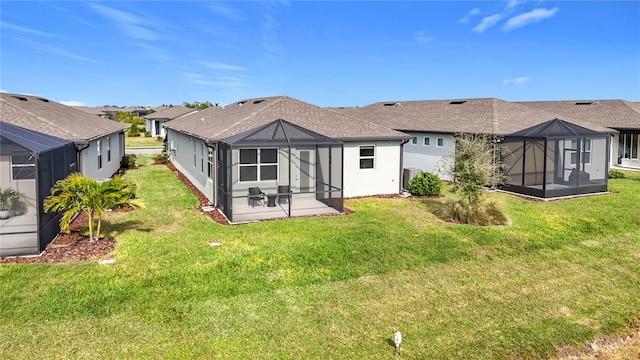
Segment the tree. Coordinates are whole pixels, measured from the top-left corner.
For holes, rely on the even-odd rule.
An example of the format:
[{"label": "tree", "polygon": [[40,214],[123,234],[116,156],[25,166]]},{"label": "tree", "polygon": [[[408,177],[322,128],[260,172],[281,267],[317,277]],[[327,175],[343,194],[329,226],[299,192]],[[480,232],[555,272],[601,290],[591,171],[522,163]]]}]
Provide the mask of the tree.
[{"label": "tree", "polygon": [[[64,213],[60,220],[60,227],[65,232],[69,233],[71,221],[75,215],[80,212],[87,214],[90,240],[99,240],[102,216],[106,210],[123,207],[144,208],[146,203],[135,197],[136,185],[118,175],[113,178],[100,183],[79,173],[72,173],[64,179],[58,181],[51,189],[51,193],[44,201],[43,207],[45,212],[56,213]],[[96,230],[94,235],[94,221]]]},{"label": "tree", "polygon": [[506,223],[506,218],[495,204],[482,205],[482,199],[486,187],[496,188],[503,180],[502,164],[498,156],[501,152],[500,143],[497,138],[481,134],[465,134],[455,134],[455,153],[445,159],[447,172],[453,181],[452,191],[459,196],[460,200],[447,203],[444,212],[450,218],[467,223],[471,223],[479,225],[502,224]]},{"label": "tree", "polygon": [[215,105],[208,101],[202,102],[202,103],[197,101],[193,103],[185,102],[183,102],[183,106],[194,109],[201,110],[211,107],[218,106],[217,102]]}]

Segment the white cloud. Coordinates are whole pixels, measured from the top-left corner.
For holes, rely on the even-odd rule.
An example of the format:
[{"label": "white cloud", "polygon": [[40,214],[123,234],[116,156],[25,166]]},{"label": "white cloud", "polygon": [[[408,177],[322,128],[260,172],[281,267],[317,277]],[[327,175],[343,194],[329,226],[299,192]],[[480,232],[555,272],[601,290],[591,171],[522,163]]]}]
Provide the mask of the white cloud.
[{"label": "white cloud", "polygon": [[212,69],[219,70],[243,71],[245,71],[245,68],[240,66],[232,65],[223,63],[215,62],[206,62],[202,61],[204,62],[199,62],[203,65]]},{"label": "white cloud", "polygon": [[506,85],[511,84],[522,84],[526,83],[530,81],[530,77],[526,76],[522,76],[524,77],[520,77],[511,79],[506,79],[502,80],[502,83]]},{"label": "white cloud", "polygon": [[478,25],[472,29],[472,31],[477,32],[483,32],[487,29],[497,24],[500,20],[504,18],[504,14],[495,14],[490,16],[484,17]]},{"label": "white cloud", "polygon": [[544,19],[550,18],[556,14],[560,10],[556,7],[550,9],[538,8],[526,13],[521,14],[509,19],[506,23],[503,28],[504,31],[508,31],[531,24],[536,23]]},{"label": "white cloud", "polygon": [[59,103],[60,103],[67,106],[88,106],[87,104],[82,102],[76,101],[59,101]]},{"label": "white cloud", "polygon": [[519,5],[520,4],[527,2],[523,0],[508,0],[506,9],[511,9]]},{"label": "white cloud", "polygon": [[60,38],[60,37],[54,34],[49,33],[38,30],[27,28],[12,24],[5,22],[0,22],[1,27],[14,32],[29,35],[35,35],[45,37],[56,38]]},{"label": "white cloud", "polygon": [[240,14],[235,10],[221,3],[213,3],[208,6],[209,10],[216,14],[220,15],[233,20],[239,20],[237,21],[247,20],[247,17]]},{"label": "white cloud", "polygon": [[127,12],[111,8],[103,5],[92,3],[90,6],[96,11],[106,18],[117,24],[117,25],[125,35],[136,39],[154,41],[160,38],[154,29],[156,25],[143,17],[139,17]]},{"label": "white cloud", "polygon": [[20,41],[42,51],[51,53],[70,58],[83,61],[95,63],[102,63],[96,60],[80,56],[75,54],[60,47],[55,46],[48,44],[46,44],[35,41],[24,39],[17,39]]},{"label": "white cloud", "polygon": [[422,31],[415,31],[413,35],[417,42],[420,43],[427,43],[432,41],[434,39],[426,34],[426,32],[421,30]]},{"label": "white cloud", "polygon": [[473,16],[480,14],[480,12],[481,12],[479,8],[474,8],[464,17],[462,19],[458,20],[458,23],[468,24],[470,22],[470,18]]},{"label": "white cloud", "polygon": [[8,91],[4,89],[0,89],[0,93],[8,93]]}]

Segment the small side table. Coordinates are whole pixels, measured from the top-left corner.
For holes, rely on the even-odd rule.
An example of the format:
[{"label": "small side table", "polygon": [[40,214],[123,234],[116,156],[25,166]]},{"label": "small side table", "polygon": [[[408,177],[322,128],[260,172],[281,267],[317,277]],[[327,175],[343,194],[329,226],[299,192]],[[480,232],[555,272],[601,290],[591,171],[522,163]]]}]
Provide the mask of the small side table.
[{"label": "small side table", "polygon": [[267,197],[267,207],[276,207],[276,200],[278,195],[276,194],[268,194]]}]

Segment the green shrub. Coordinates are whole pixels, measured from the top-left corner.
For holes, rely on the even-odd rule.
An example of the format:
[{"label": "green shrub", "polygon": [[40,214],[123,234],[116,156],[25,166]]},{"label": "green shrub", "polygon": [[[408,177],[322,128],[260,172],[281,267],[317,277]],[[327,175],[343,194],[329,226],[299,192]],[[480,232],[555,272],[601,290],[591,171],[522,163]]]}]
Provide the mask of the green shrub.
[{"label": "green shrub", "polygon": [[134,154],[127,154],[129,155],[124,155],[120,163],[122,169],[123,168],[128,169],[135,166],[135,163],[138,157]]},{"label": "green shrub", "polygon": [[625,174],[620,171],[614,170],[610,170],[608,174],[608,178],[611,179],[622,179],[626,177]]},{"label": "green shrub", "polygon": [[151,137],[151,132],[145,131],[144,134],[145,137]]},{"label": "green shrub", "polygon": [[467,202],[460,200],[450,200],[441,204],[440,208],[436,212],[437,216],[444,220],[453,222],[480,226],[503,225],[508,225],[508,220],[505,214],[499,208],[496,203],[490,202],[469,207]]},{"label": "green shrub", "polygon": [[413,178],[409,183],[407,190],[413,195],[420,196],[426,195],[431,196],[439,195],[442,188],[442,181],[435,175],[429,172],[423,171],[418,175]]},{"label": "green shrub", "polygon": [[165,154],[157,154],[154,159],[158,162],[162,164],[165,164],[169,162],[169,156]]},{"label": "green shrub", "polygon": [[164,137],[162,136],[158,136],[155,138],[159,141],[163,141],[164,139]]}]

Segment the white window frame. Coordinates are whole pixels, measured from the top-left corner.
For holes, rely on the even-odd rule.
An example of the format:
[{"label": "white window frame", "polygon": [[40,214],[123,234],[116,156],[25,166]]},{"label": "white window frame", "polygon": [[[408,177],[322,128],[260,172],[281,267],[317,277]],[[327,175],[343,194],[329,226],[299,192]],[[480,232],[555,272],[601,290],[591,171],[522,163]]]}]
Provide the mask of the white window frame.
[{"label": "white window frame", "polygon": [[[18,181],[27,180],[35,180],[36,176],[35,169],[36,165],[34,156],[30,154],[24,154],[26,155],[19,154],[15,154],[11,156],[11,176],[12,180],[20,180]],[[21,178],[16,178],[16,175],[22,172],[25,168],[33,168],[33,173],[34,173],[33,177]],[[20,163],[18,164],[14,163],[14,156],[28,156],[27,163]]]},{"label": "white window frame", "polygon": [[97,156],[97,160],[98,170],[102,169],[102,155],[101,140],[97,140],[96,144]]},{"label": "white window frame", "polygon": [[[375,170],[376,166],[376,146],[374,145],[360,145],[359,147],[358,160],[359,166],[359,170],[367,171],[371,170]],[[367,160],[370,159],[374,162],[373,163],[371,167],[362,167],[362,160]],[[373,155],[362,155],[362,152],[363,148],[372,148],[373,150]]]},{"label": "white window frame", "polygon": [[[259,182],[268,181],[272,181],[276,182],[279,181],[279,168],[280,170],[279,162],[280,158],[279,153],[279,149],[270,147],[268,148],[246,148],[238,150],[238,182],[243,183]],[[240,158],[241,160],[241,154],[240,156],[242,150],[256,150],[257,163],[252,163],[242,164]],[[276,150],[276,163],[262,163],[261,158],[261,150]],[[267,179],[265,180],[261,179],[261,167],[265,167],[268,166],[276,166],[276,179]],[[241,169],[244,167],[256,167],[256,172],[257,172],[255,180],[241,180]]]},{"label": "white window frame", "polygon": [[[583,152],[580,158],[582,162],[582,164],[589,165],[591,164],[592,152],[592,148],[593,142],[591,138],[582,138],[580,150]],[[577,145],[577,139],[571,139],[571,148],[572,152],[571,154],[570,165],[576,165],[577,161],[577,152],[578,154]],[[584,161],[586,154],[589,154],[589,161]],[[587,142],[589,145],[589,149],[585,150]]]},{"label": "white window frame", "polygon": [[193,145],[193,166],[195,170],[197,167],[197,149],[196,140],[195,142],[193,138],[190,138],[191,141]]},{"label": "white window frame", "polygon": [[417,142],[418,137],[417,136],[413,136],[415,137],[412,137],[411,141],[411,145],[417,145],[418,141]]},{"label": "white window frame", "polygon": [[110,163],[111,161],[111,139],[110,135],[107,139],[107,162]]},{"label": "white window frame", "polygon": [[423,139],[423,146],[430,146],[430,137],[426,136]]},{"label": "white window frame", "polygon": [[211,181],[212,179],[212,174],[214,170],[213,167],[213,154],[214,156],[213,150],[212,148],[208,148],[207,163],[208,168],[207,173],[207,179]]},{"label": "white window frame", "polygon": [[436,146],[439,147],[443,147],[444,145],[444,138],[440,137],[437,137],[436,143],[437,142]]}]

